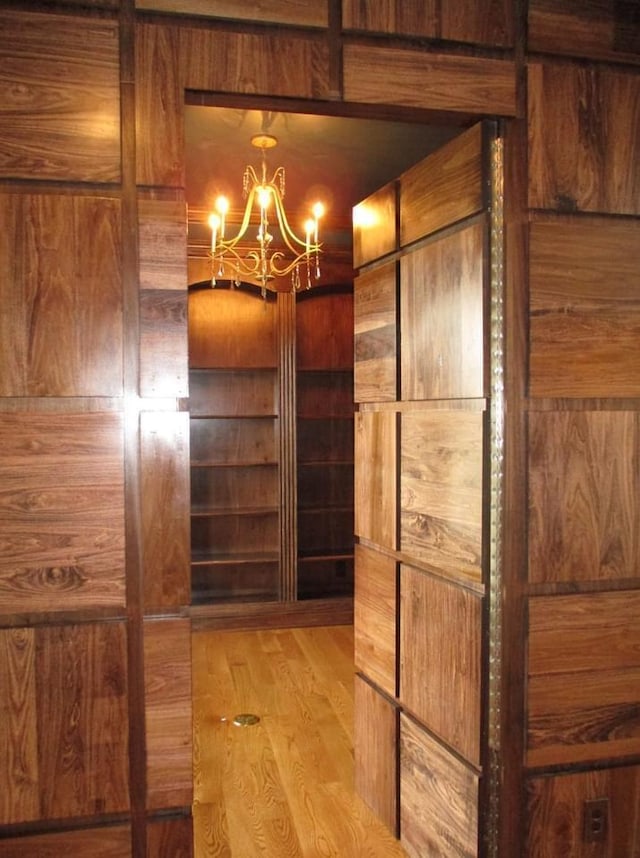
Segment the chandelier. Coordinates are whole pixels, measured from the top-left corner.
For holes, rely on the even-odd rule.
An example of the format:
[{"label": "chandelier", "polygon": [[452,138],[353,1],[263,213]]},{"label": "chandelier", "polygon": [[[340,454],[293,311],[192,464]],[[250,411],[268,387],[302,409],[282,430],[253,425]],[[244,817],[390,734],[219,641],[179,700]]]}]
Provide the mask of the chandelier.
[{"label": "chandelier", "polygon": [[[277,146],[277,138],[270,134],[262,132],[251,137],[251,144],[261,152],[261,170],[259,176],[251,165],[246,166],[243,175],[243,195],[246,202],[239,230],[235,236],[228,238],[226,234],[227,220],[230,204],[226,197],[220,195],[215,202],[215,212],[209,216],[208,223],[211,229],[211,285],[215,286],[218,279],[230,280],[236,286],[243,280],[258,283],[264,298],[269,284],[275,279],[290,276],[292,292],[304,287],[311,288],[313,279],[319,279],[321,245],[318,239],[319,220],[324,213],[324,206],[318,201],[312,207],[312,216],[304,223],[304,238],[298,236],[289,224],[283,201],[285,194],[285,169],[281,166],[277,167],[271,177],[267,178],[266,151]],[[247,235],[254,213],[258,218],[254,247]],[[269,220],[271,210],[276,218],[272,225]],[[277,233],[279,241],[275,243],[271,228]]]}]

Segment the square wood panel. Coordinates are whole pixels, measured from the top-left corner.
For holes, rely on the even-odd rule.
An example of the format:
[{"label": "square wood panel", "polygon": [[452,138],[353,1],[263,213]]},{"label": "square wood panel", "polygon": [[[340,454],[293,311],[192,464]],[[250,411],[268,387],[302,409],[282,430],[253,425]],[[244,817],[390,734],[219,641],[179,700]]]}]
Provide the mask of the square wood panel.
[{"label": "square wood panel", "polygon": [[144,628],[147,773],[147,807],[155,809],[179,806],[190,806],[192,801],[191,640],[191,625],[188,619],[165,618],[145,621]]},{"label": "square wood panel", "polygon": [[637,714],[640,697],[640,632],[637,619],[640,614],[640,591],[587,593],[578,595],[534,597],[529,601],[528,728],[528,760],[531,765],[548,765],[614,757],[638,752],[640,745],[640,719]]},{"label": "square wood panel", "polygon": [[355,531],[356,535],[390,549],[397,548],[397,499],[396,430],[397,416],[395,412],[360,412],[355,415],[355,495],[354,499]]},{"label": "square wood panel", "polygon": [[140,419],[141,475],[142,479],[141,504],[143,531],[143,548],[145,607],[147,611],[162,607],[186,605],[190,603],[190,550],[189,417],[188,413],[142,412]]},{"label": "square wood panel", "polygon": [[397,762],[398,758],[398,711],[392,702],[380,694],[360,676],[356,674],[354,688],[354,746],[355,788],[357,793],[395,835],[398,827],[398,814],[397,810],[398,792]]},{"label": "square wood panel", "polygon": [[[636,765],[531,778],[525,783],[529,824],[527,838],[526,858],[538,858],[543,855],[547,858],[599,858],[603,856],[636,858],[640,854],[638,809],[640,805],[640,767]],[[605,842],[584,843],[585,802],[603,800],[608,800],[608,819],[605,828]]]},{"label": "square wood panel", "polygon": [[124,464],[122,416],[118,414],[87,413],[83,414],[32,413],[0,415],[0,509],[0,612],[8,613],[72,611],[100,607],[125,606],[124,559]]},{"label": "square wood panel", "polygon": [[397,205],[397,189],[395,183],[389,183],[359,203],[353,210],[353,266],[357,268],[374,261],[394,251],[397,247],[396,217]]},{"label": "square wood panel", "polygon": [[400,755],[401,833],[402,843],[409,855],[418,858],[429,855],[446,856],[450,858],[471,858],[478,855],[479,789],[479,773],[461,762],[405,715],[400,716]]},{"label": "square wood panel", "polygon": [[484,372],[484,270],[485,226],[481,221],[411,252],[401,258],[401,388],[403,400],[448,399],[482,397],[485,391]]},{"label": "square wood panel", "polygon": [[480,764],[482,598],[457,585],[445,582],[402,564],[400,583],[400,700],[423,724],[440,737],[473,765]]},{"label": "square wood panel", "polygon": [[482,485],[483,475],[482,444],[484,415],[480,412],[434,410],[402,413],[401,427],[400,502],[401,529],[400,544],[402,552],[453,578],[462,578],[478,582],[482,581]]},{"label": "square wood panel", "polygon": [[483,178],[484,136],[482,123],[478,123],[471,128],[452,139],[422,161],[405,172],[400,179],[400,226],[402,247],[481,211],[486,204]]},{"label": "square wood panel", "polygon": [[566,212],[585,212],[640,215],[640,172],[637,168],[640,152],[639,135],[631,133],[630,117],[636,117],[639,90],[637,74],[595,65],[536,63],[528,66],[529,184],[529,206]]},{"label": "square wood panel", "polygon": [[573,412],[532,412],[529,416],[529,581],[537,583],[550,583],[626,579],[636,579],[640,562],[640,468],[638,462],[640,443],[640,419],[635,412]]},{"label": "square wood panel", "polygon": [[396,562],[393,558],[362,545],[355,545],[355,584],[354,607],[355,666],[393,698],[396,694],[396,674],[397,584]]},{"label": "square wood panel", "polygon": [[354,369],[355,402],[397,401],[397,284],[396,263],[391,263],[359,275],[354,282],[354,321],[355,329]]},{"label": "square wood panel", "polygon": [[0,319],[0,396],[116,396],[122,393],[123,346],[120,201],[113,199],[62,195],[0,194],[0,298],[4,311]]},{"label": "square wood panel", "polygon": [[[127,726],[125,629],[122,623],[7,629],[0,632],[0,684],[4,691],[3,713],[0,719],[0,757],[4,786],[0,800],[0,818],[3,824],[25,822],[43,818],[63,818],[126,811],[128,806],[128,731]],[[63,851],[64,837],[43,841],[42,850],[32,854],[57,856],[55,844]],[[7,850],[0,848],[2,855],[23,855],[25,851],[12,851],[10,842]],[[79,834],[77,846],[84,841]]]},{"label": "square wood panel", "polygon": [[[94,17],[51,14],[4,9],[0,13],[0,132],[0,177],[91,182],[119,182],[120,176],[120,86],[118,22]],[[92,242],[87,242],[98,260],[102,255]],[[86,232],[95,237],[94,231],[87,226]]]},{"label": "square wood panel", "polygon": [[634,397],[640,395],[640,350],[637,346],[640,325],[640,221],[619,221],[601,218],[585,221],[581,219],[541,218],[530,224],[530,390],[533,397]]}]

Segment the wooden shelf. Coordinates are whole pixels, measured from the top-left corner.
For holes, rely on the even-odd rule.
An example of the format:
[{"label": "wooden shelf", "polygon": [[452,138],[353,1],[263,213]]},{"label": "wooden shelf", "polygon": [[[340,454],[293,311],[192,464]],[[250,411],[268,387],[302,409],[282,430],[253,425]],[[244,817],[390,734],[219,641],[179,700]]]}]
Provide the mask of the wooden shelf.
[{"label": "wooden shelf", "polygon": [[278,462],[274,460],[249,460],[227,461],[196,461],[192,460],[190,465],[192,469],[213,469],[218,468],[222,469],[235,468],[250,468],[264,466],[277,467]]},{"label": "wooden shelf", "polygon": [[[234,290],[205,290],[189,298],[189,321],[195,345],[190,359],[192,599],[199,606],[270,601],[294,597],[318,599],[352,595],[353,585],[353,340],[351,316],[352,296],[349,288],[329,293],[321,291],[292,305],[289,295],[281,295],[264,305]],[[298,555],[282,543],[297,536]],[[294,535],[290,527],[297,511],[298,532]]]},{"label": "wooden shelf", "polygon": [[191,518],[205,518],[235,516],[252,516],[272,514],[279,514],[279,507],[272,506],[262,507],[251,507],[209,508],[199,508],[192,505]]},{"label": "wooden shelf", "polygon": [[192,553],[191,563],[192,567],[227,565],[240,565],[258,563],[278,563],[279,559],[278,552],[253,552],[249,553],[214,553],[208,554]]}]

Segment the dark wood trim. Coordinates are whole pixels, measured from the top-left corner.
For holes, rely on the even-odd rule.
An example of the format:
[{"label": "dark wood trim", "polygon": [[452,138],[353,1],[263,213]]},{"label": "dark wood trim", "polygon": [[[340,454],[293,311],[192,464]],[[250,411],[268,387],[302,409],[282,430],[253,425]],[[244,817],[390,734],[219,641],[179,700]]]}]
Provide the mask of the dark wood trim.
[{"label": "dark wood trim", "polygon": [[128,633],[129,782],[131,821],[131,840],[132,858],[146,858],[146,745],[143,611],[144,607],[140,493],[139,408],[137,404],[139,389],[139,353],[140,331],[138,264],[135,110],[135,0],[122,0],[120,15],[122,206],[122,247],[124,348],[125,440],[125,500],[126,578]]},{"label": "dark wood trim", "polygon": [[350,625],[353,621],[353,598],[348,597],[322,600],[311,600],[252,604],[244,603],[203,606],[195,606],[191,608],[192,628],[193,632],[215,629],[245,629],[278,628],[336,625]]}]

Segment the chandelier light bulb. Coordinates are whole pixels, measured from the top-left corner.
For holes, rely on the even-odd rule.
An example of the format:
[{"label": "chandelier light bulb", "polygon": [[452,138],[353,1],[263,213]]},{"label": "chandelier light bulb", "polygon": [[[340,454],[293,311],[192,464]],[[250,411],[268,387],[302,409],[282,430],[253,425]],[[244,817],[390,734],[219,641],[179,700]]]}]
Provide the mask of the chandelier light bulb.
[{"label": "chandelier light bulb", "polygon": [[268,187],[261,186],[257,188],[257,197],[258,203],[261,209],[264,210],[268,208],[271,200],[271,193]]}]

